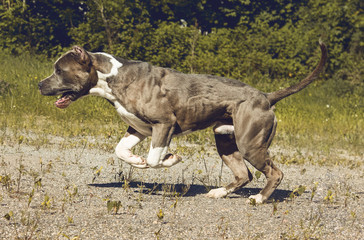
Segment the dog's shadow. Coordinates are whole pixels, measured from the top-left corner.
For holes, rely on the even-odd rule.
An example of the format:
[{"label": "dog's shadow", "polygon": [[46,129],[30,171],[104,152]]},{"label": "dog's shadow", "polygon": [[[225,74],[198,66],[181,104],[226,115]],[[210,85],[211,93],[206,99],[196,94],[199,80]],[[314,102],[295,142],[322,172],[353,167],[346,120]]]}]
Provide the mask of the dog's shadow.
[{"label": "dog's shadow", "polygon": [[[149,183],[137,181],[133,181],[128,183],[126,186],[124,182],[99,183],[87,184],[90,186],[100,188],[127,188],[131,189],[135,192],[142,192],[143,194],[158,195],[180,196],[187,197],[191,197],[202,194],[206,194],[210,190],[216,188],[216,186],[210,186],[195,184],[188,185],[186,184],[179,184],[157,183]],[[233,198],[239,198],[237,197],[247,198],[251,195],[259,194],[260,188],[243,188],[228,197]],[[277,189],[271,196],[267,202],[276,201],[281,202],[288,198],[293,191],[287,190],[283,190]]]}]

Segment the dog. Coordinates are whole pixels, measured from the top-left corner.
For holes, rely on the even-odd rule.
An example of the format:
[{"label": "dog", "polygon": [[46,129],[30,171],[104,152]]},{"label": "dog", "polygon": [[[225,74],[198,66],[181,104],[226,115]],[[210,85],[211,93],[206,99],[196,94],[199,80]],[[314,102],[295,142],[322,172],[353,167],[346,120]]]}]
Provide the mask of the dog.
[{"label": "dog", "polygon": [[[173,137],[199,130],[212,126],[215,136],[217,150],[224,163],[230,168],[235,177],[234,181],[226,186],[208,191],[207,196],[213,198],[221,198],[241,188],[251,181],[253,177],[246,165],[244,160],[248,161],[266,176],[266,185],[258,194],[250,196],[248,200],[263,203],[267,200],[280,183],[284,175],[273,163],[269,156],[268,149],[275,134],[277,122],[273,109],[275,104],[282,99],[303,89],[319,76],[322,71],[327,60],[327,49],[324,43],[320,41],[321,59],[314,71],[296,85],[270,93],[264,93],[240,81],[212,75],[194,74],[185,74],[171,69],[154,66],[146,62],[127,60],[103,52],[92,53],[79,46],[75,46],[69,51],[64,54],[54,63],[54,73],[37,84],[41,94],[47,96],[62,95],[55,103],[56,107],[64,109],[81,97],[88,95],[93,95],[105,98],[113,105],[123,121],[129,125],[127,131],[116,147],[115,153],[119,158],[137,168],[151,168],[170,167],[181,161],[181,157],[175,154],[168,153],[168,147]],[[152,136],[150,149],[146,159],[133,154],[132,148],[148,136]]]}]

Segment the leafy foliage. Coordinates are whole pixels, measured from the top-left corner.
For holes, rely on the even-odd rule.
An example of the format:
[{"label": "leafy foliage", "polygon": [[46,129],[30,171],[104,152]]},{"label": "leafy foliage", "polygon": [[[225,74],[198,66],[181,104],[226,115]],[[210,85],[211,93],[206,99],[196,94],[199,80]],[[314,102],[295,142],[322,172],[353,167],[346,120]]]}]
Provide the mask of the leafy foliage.
[{"label": "leafy foliage", "polygon": [[362,87],[363,51],[362,32],[360,28],[362,13],[359,0],[309,0],[301,1],[285,0],[263,1],[238,0],[210,1],[203,0],[195,1],[184,1],[168,0],[158,1],[124,0],[120,1],[100,0],[75,1],[71,0],[43,0],[33,1],[7,0],[0,5],[0,47],[11,53],[16,54],[26,51],[54,56],[73,44],[79,44],[91,51],[107,51],[127,58],[148,61],[158,65],[174,68],[185,72],[208,73],[243,79],[253,84],[274,79],[278,85],[284,83],[290,84],[294,79],[303,77],[317,62],[317,41],[320,36],[328,45],[330,53],[330,60],[327,70],[327,77],[334,77],[339,82],[344,79],[348,87],[342,89],[341,83],[339,94],[351,93]]},{"label": "leafy foliage", "polygon": [[65,0],[42,0],[32,1],[9,0],[0,2],[0,48],[9,53],[19,54],[25,51],[53,57],[76,43],[91,51],[106,51],[122,57],[147,61],[160,66],[169,67],[185,72],[216,74],[239,79],[259,87],[261,82],[269,82],[272,88],[262,90],[269,91],[290,85],[303,77],[316,65],[319,55],[317,41],[320,37],[328,44],[330,57],[325,76],[334,79],[331,87],[337,95],[353,94],[364,95],[363,72],[364,67],[362,34],[361,27],[363,13],[360,0],[306,0],[302,1],[284,0],[265,1],[261,0],[187,1],[165,0],[160,1],[124,0],[120,1],[104,0],[87,0],[83,1]]}]

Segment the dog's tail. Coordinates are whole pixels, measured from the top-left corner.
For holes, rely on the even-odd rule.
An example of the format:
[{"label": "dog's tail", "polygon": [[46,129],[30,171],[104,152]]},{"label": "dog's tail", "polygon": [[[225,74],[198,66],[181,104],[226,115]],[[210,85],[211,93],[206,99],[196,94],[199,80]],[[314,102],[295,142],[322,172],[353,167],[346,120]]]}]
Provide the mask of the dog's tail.
[{"label": "dog's tail", "polygon": [[321,50],[321,57],[320,61],[318,65],[313,72],[309,74],[306,78],[299,83],[290,87],[283,89],[270,93],[266,94],[269,101],[271,106],[272,106],[282,99],[287,97],[302,90],[303,89],[315,80],[322,71],[323,70],[328,57],[326,45],[320,40],[319,39],[319,43]]}]

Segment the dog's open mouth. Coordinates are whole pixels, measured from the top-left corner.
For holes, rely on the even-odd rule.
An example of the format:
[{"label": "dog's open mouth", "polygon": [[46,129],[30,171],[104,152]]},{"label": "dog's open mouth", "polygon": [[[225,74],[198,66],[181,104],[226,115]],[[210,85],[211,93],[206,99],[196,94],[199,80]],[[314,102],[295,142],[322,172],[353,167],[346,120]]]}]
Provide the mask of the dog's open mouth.
[{"label": "dog's open mouth", "polygon": [[76,99],[76,95],[78,95],[74,92],[65,92],[67,93],[63,93],[61,97],[55,102],[55,106],[59,108],[63,109],[67,107]]}]

